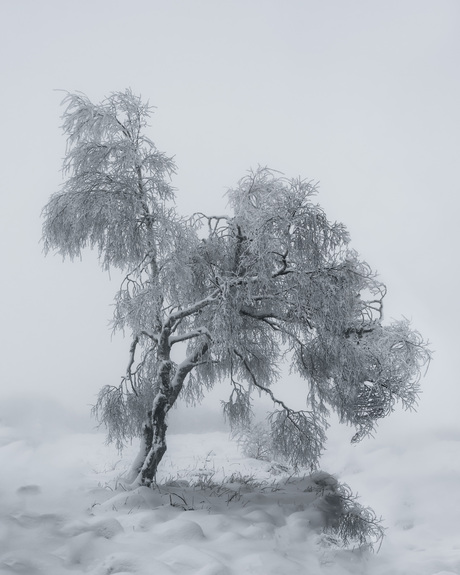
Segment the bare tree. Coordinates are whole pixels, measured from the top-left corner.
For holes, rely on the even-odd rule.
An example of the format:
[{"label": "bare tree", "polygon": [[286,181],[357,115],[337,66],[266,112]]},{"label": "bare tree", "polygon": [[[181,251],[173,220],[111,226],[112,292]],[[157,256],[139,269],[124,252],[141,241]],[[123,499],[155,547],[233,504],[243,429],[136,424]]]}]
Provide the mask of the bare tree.
[{"label": "bare tree", "polygon": [[[251,421],[254,390],[269,395],[275,407],[269,418],[274,447],[296,465],[316,465],[324,444],[328,413],[333,409],[343,421],[356,427],[355,441],[374,431],[377,420],[389,414],[398,401],[406,408],[414,407],[419,389],[420,370],[431,357],[425,341],[405,320],[384,325],[382,313],[386,287],[349,246],[349,234],[342,224],[329,222],[323,210],[312,201],[317,190],[309,181],[286,178],[264,167],[250,173],[228,192],[229,211],[227,215],[195,214],[189,219],[180,218],[174,208],[170,177],[175,171],[173,160],[159,151],[144,133],[151,108],[128,90],[94,105],[82,94],[66,95],[63,129],[68,143],[64,165],[65,183],[44,208],[43,238],[46,251],[53,250],[71,258],[81,255],[83,248],[98,248],[102,268],[118,267],[126,274],[116,297],[114,328],[132,333],[127,370],[119,385],[103,387],[94,410],[108,430],[108,438],[121,448],[127,439],[139,435],[142,445],[131,476],[132,483],[150,485],[166,449],[167,414],[179,396],[198,401],[205,390],[224,380],[231,382],[232,392],[223,410],[233,426],[245,426]],[[274,395],[272,387],[286,361],[305,382],[306,409],[293,408]],[[183,352],[181,361],[173,361],[172,351],[177,348]]]}]

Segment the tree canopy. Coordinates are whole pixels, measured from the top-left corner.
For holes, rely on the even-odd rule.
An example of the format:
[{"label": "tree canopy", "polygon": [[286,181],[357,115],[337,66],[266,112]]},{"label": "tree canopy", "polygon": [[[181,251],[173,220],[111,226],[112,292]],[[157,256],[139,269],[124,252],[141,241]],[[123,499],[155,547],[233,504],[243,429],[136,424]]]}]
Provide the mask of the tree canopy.
[{"label": "tree canopy", "polygon": [[[97,248],[102,268],[118,267],[126,275],[115,298],[114,328],[131,333],[128,367],[119,384],[102,388],[95,411],[108,429],[108,437],[121,447],[132,436],[142,437],[141,452],[133,467],[133,482],[150,484],[165,451],[166,415],[179,396],[198,401],[206,390],[223,381],[231,382],[232,393],[224,405],[224,413],[234,427],[250,425],[254,392],[262,392],[272,399],[274,408],[269,418],[274,448],[296,465],[316,465],[323,449],[329,412],[336,411],[341,421],[356,427],[355,441],[373,432],[379,419],[388,415],[398,402],[406,408],[414,407],[418,395],[420,375],[431,354],[424,340],[405,320],[389,323],[383,321],[383,301],[387,289],[365,261],[349,246],[350,238],[344,225],[330,221],[315,200],[317,189],[308,180],[290,179],[268,168],[259,168],[246,174],[228,193],[228,214],[194,214],[187,218],[177,215],[170,178],[176,169],[173,159],[160,152],[145,134],[151,108],[129,90],[94,104],[83,94],[66,94],[63,130],[68,139],[64,165],[65,181],[61,190],[53,195],[44,209],[43,239],[46,251],[55,250],[66,257],[80,256],[85,247]],[[280,379],[283,365],[289,364],[292,375],[305,381],[305,405],[289,406],[272,392],[272,384]],[[180,361],[173,360],[172,351],[175,346],[185,350]]]}]

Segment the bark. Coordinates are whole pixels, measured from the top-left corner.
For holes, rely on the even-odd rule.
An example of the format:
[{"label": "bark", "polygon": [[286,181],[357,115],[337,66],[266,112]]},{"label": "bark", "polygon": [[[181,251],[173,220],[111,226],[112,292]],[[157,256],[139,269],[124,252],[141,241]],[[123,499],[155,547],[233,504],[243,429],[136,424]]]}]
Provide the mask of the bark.
[{"label": "bark", "polygon": [[143,434],[141,438],[140,450],[133,464],[128,480],[133,487],[140,485],[151,486],[154,480],[158,466],[167,450],[166,437],[167,426],[166,417],[169,410],[165,396],[161,397],[159,393],[155,401],[154,409],[149,413],[143,428]]},{"label": "bark", "polygon": [[171,379],[172,365],[169,360],[164,360],[158,374],[159,391],[154,400],[152,409],[149,413],[144,428],[140,451],[134,463],[130,476],[133,480],[133,485],[140,485],[151,486],[155,479],[158,467],[167,449],[166,439],[167,425],[166,421],[168,412],[174,404],[182,388],[186,377],[196,364],[208,350],[208,344],[206,343],[175,370],[175,376]]},{"label": "bark", "polygon": [[167,450],[166,437],[167,426],[166,421],[166,416],[169,409],[167,398],[162,393],[157,399],[156,404],[151,416],[151,426],[145,426],[144,431],[145,451],[146,449],[145,458],[139,476],[139,482],[143,485],[150,486],[155,478],[158,466]]}]

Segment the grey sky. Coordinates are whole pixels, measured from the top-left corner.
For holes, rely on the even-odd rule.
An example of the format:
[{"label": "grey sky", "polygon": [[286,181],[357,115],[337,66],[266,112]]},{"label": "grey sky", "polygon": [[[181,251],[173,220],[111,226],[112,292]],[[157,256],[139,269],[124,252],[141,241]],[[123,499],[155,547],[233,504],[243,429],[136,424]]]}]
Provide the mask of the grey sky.
[{"label": "grey sky", "polygon": [[40,210],[62,181],[59,173],[65,142],[59,131],[62,95],[53,89],[81,90],[94,100],[129,86],[157,107],[150,133],[159,148],[176,157],[179,172],[173,183],[178,187],[178,203],[183,212],[225,210],[224,192],[252,166],[267,165],[291,175],[321,181],[318,199],[331,219],[342,220],[350,228],[354,247],[377,269],[388,286],[387,317],[406,315],[432,343],[437,353],[425,383],[420,410],[422,417],[434,418],[455,416],[460,397],[457,371],[459,303],[458,294],[457,218],[460,205],[458,167],[460,152],[460,4],[455,0],[344,1],[201,0],[61,1],[4,0],[0,5],[1,110],[2,209],[0,213],[2,330],[0,346],[2,362],[1,396],[34,392],[53,395],[79,410],[92,401],[101,385],[117,382],[126,365],[127,349],[119,337],[112,341],[107,327],[117,283],[99,271],[94,257],[72,264],[42,255]]}]

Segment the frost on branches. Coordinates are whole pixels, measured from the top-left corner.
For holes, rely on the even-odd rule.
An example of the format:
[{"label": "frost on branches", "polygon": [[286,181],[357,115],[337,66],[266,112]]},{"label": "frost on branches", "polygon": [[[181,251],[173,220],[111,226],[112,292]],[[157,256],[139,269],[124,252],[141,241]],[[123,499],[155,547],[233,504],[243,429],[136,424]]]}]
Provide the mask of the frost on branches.
[{"label": "frost on branches", "polygon": [[[269,419],[274,446],[294,465],[316,465],[323,449],[328,414],[334,410],[343,422],[356,426],[355,441],[373,432],[379,418],[387,416],[398,402],[408,409],[416,403],[421,368],[429,361],[429,351],[421,336],[405,320],[384,325],[381,311],[386,288],[357,253],[349,248],[349,234],[342,224],[329,222],[323,210],[314,202],[315,188],[309,181],[285,178],[266,168],[250,172],[228,193],[229,211],[226,215],[193,214],[189,219],[180,218],[173,207],[174,193],[169,181],[176,168],[171,158],[158,151],[145,132],[151,109],[128,89],[94,105],[82,94],[66,95],[63,129],[68,141],[64,163],[65,183],[44,208],[43,237],[46,251],[54,250],[66,257],[79,257],[84,247],[97,248],[102,268],[118,267],[126,275],[115,298],[114,328],[132,333],[126,372],[118,385],[103,387],[94,410],[108,430],[108,438],[120,447],[134,435],[142,438],[140,453],[133,466],[132,483],[150,485],[166,449],[167,414],[179,396],[198,401],[204,392],[223,380],[230,381],[233,389],[223,411],[234,427],[249,425],[252,415],[252,397],[255,391],[269,395],[275,408]],[[287,362],[292,372],[304,380],[307,410],[288,405],[275,396],[271,388]],[[171,359],[177,348],[184,351],[181,362]]]}]

